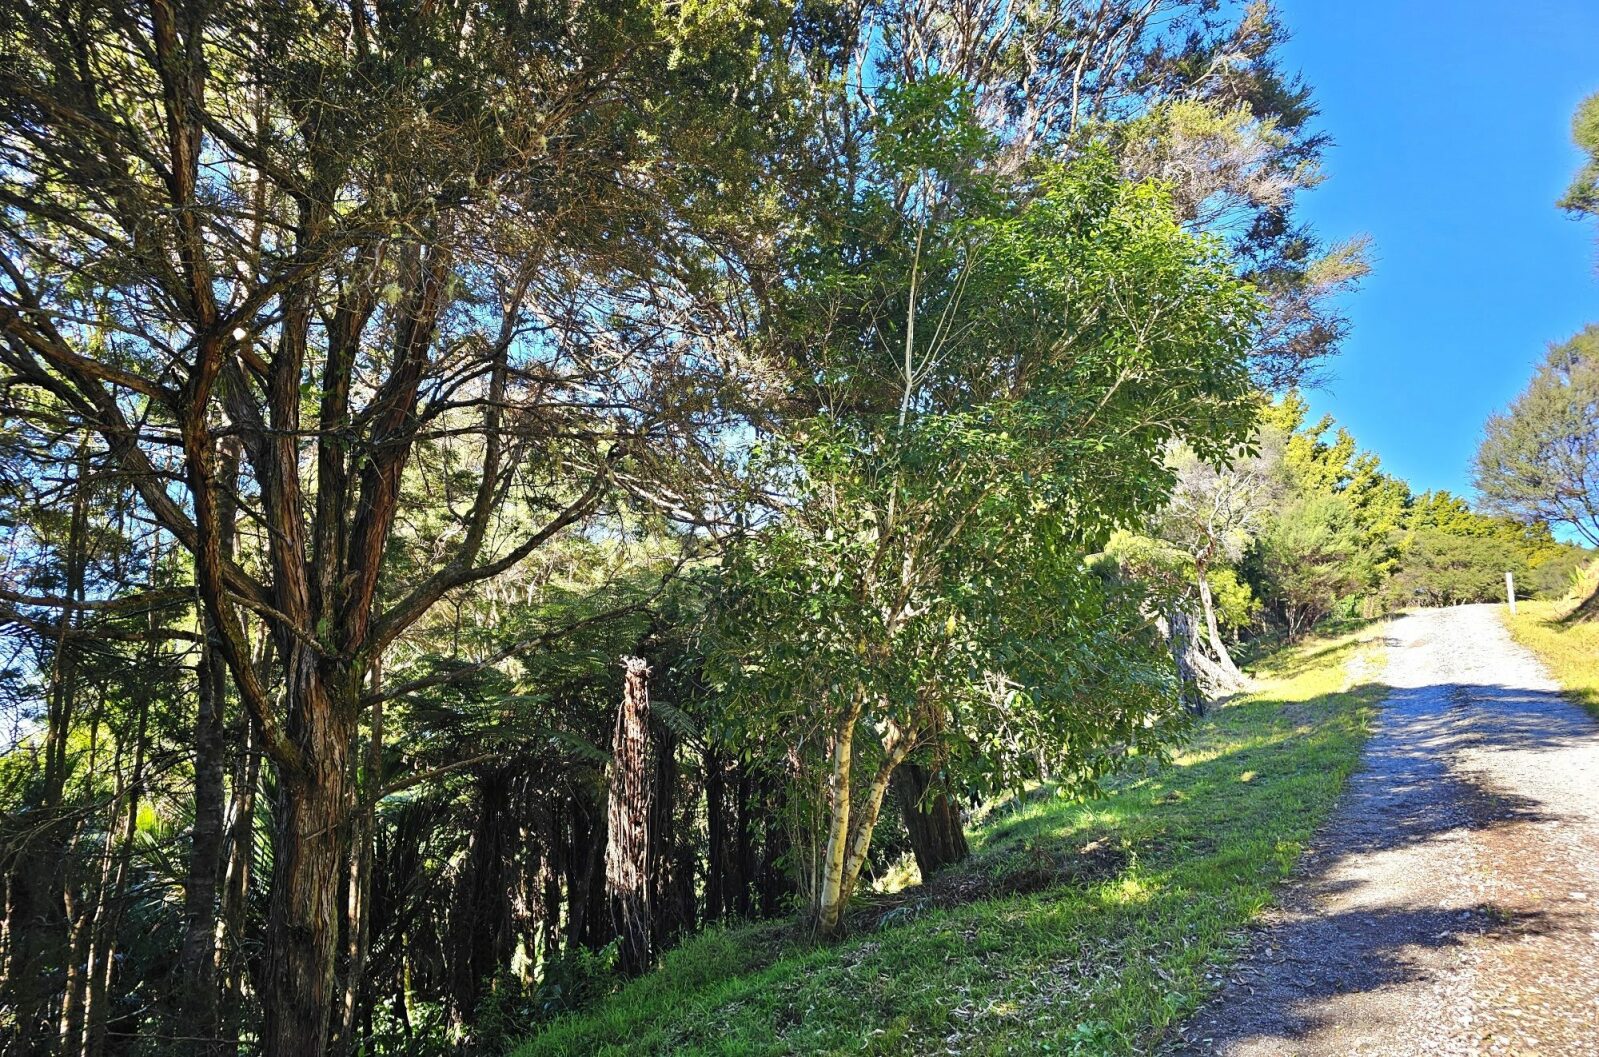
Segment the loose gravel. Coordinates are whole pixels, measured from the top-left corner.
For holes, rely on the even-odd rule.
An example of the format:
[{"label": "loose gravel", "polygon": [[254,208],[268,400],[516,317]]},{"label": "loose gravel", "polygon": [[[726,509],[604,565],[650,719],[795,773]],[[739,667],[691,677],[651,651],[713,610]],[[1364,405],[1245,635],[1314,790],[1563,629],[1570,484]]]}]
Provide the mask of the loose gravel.
[{"label": "loose gravel", "polygon": [[1599,725],[1565,699],[1532,655],[1511,640],[1492,605],[1412,612],[1391,625],[1384,682],[1392,688],[1350,787],[1277,907],[1253,930],[1212,1000],[1184,1025],[1167,1054],[1237,1057],[1471,1055],[1599,1057]]}]

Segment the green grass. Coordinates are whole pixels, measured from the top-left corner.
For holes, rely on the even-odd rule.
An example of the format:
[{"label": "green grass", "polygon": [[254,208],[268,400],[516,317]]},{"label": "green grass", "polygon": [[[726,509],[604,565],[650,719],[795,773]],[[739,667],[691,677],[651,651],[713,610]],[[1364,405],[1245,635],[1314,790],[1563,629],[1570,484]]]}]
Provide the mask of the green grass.
[{"label": "green grass", "polygon": [[1599,717],[1599,619],[1566,619],[1576,604],[1573,600],[1561,601],[1519,601],[1517,615],[1511,618],[1506,607],[1500,607],[1501,614],[1515,639],[1535,653],[1572,697]]},{"label": "green grass", "polygon": [[[1280,653],[1258,692],[1214,710],[1170,768],[1141,765],[1115,780],[1106,797],[1086,803],[1035,794],[995,811],[974,834],[973,880],[1024,874],[1028,862],[1088,863],[1063,884],[942,909],[921,909],[913,900],[869,930],[834,945],[815,944],[781,923],[711,931],[668,954],[657,969],[586,1011],[557,1020],[515,1051],[521,1057],[670,1054],[1142,1054],[1205,997],[1205,971],[1235,952],[1241,927],[1272,901],[1273,886],[1290,870],[1356,764],[1372,708],[1385,693],[1372,674],[1381,655],[1369,630]],[[1008,890],[990,883],[972,887],[989,893]]]}]

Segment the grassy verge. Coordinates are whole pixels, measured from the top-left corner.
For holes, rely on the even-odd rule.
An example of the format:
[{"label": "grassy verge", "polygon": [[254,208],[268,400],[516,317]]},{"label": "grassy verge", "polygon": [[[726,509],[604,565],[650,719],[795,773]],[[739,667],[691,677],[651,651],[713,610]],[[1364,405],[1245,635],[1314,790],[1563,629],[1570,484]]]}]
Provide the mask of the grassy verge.
[{"label": "grassy verge", "polygon": [[1574,606],[1573,602],[1519,601],[1517,615],[1511,618],[1506,607],[1500,607],[1501,614],[1515,640],[1532,650],[1573,698],[1599,717],[1599,620],[1566,620]]},{"label": "grassy verge", "polygon": [[556,1021],[515,1051],[519,1056],[685,1054],[1143,1054],[1205,996],[1205,969],[1231,956],[1241,926],[1266,906],[1356,765],[1372,708],[1385,693],[1373,677],[1380,655],[1369,630],[1288,650],[1272,659],[1258,692],[1220,707],[1204,720],[1173,767],[1141,767],[1118,778],[1104,798],[1084,804],[1037,794],[992,814],[974,834],[974,857],[964,870],[991,878],[1025,873],[1028,861],[1078,858],[1091,865],[1050,886],[941,909],[909,902],[839,945],[817,946],[773,924],[711,932],[670,953],[656,971],[585,1011]]}]

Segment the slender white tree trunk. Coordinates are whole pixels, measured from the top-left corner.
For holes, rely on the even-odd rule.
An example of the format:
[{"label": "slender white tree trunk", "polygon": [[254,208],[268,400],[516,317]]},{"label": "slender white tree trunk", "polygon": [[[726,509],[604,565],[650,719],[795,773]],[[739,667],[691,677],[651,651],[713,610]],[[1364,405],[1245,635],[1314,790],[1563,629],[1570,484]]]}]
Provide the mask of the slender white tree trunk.
[{"label": "slender white tree trunk", "polygon": [[1243,674],[1237,666],[1226,647],[1220,632],[1207,570],[1202,567],[1197,578],[1199,593],[1206,625],[1209,644],[1222,671],[1241,684],[1244,680]]},{"label": "slender white tree trunk", "polygon": [[854,726],[860,711],[858,703],[849,710],[835,732],[831,749],[832,758],[828,788],[828,837],[822,865],[821,883],[815,897],[815,914],[819,930],[826,935],[836,933],[842,917],[843,906],[847,901],[844,878],[851,823],[851,776]]},{"label": "slender white tree trunk", "polygon": [[[836,935],[841,928],[844,915],[859,878],[886,792],[895,769],[908,755],[914,744],[914,738],[906,731],[896,731],[885,744],[885,759],[865,790],[857,813],[850,803],[850,790],[847,775],[842,786],[842,801],[836,801],[830,818],[828,852],[821,895],[817,907],[818,930],[825,935]],[[847,768],[852,751],[851,745],[843,758]],[[835,754],[834,774],[836,778],[839,756]]]}]

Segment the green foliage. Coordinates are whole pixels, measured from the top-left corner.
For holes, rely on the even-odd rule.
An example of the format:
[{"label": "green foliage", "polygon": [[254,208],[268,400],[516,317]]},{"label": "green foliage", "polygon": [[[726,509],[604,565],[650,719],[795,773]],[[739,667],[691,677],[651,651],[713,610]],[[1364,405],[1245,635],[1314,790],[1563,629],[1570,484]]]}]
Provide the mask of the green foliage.
[{"label": "green foliage", "polygon": [[[141,481],[146,496],[103,501],[135,524],[190,539],[174,440],[245,449],[220,486],[244,502],[227,597],[252,654],[232,664],[263,718],[282,701],[325,775],[352,775],[351,803],[375,802],[373,899],[339,900],[325,869],[313,891],[266,893],[274,849],[266,821],[309,786],[265,774],[252,908],[226,937],[230,966],[274,964],[293,928],[262,929],[265,907],[370,906],[375,936],[360,1003],[401,990],[405,1024],[379,1024],[389,1040],[467,1032],[489,1048],[516,1023],[589,1002],[610,987],[602,926],[560,939],[589,899],[607,754],[619,653],[646,651],[659,668],[653,735],[673,765],[703,747],[801,760],[793,799],[805,797],[840,716],[871,764],[887,758],[890,732],[939,746],[966,788],[1017,784],[1042,765],[1068,794],[1170,748],[1179,730],[1166,658],[1147,625],[1154,596],[1208,582],[1225,626],[1254,622],[1265,598],[1292,607],[1286,564],[1257,580],[1251,555],[1314,551],[1359,591],[1386,566],[1362,556],[1403,530],[1403,491],[1347,438],[1306,431],[1292,457],[1307,503],[1347,508],[1349,548],[1244,517],[1135,538],[1186,477],[1219,487],[1258,410],[1250,382],[1296,376],[1342,334],[1325,297],[1361,272],[1359,248],[1324,248],[1293,218],[1293,193],[1319,179],[1309,89],[1276,65],[1274,16],[1264,3],[1225,16],[1208,0],[973,10],[957,27],[937,5],[789,6],[745,1],[327,8],[248,3],[175,8],[177,47],[104,2],[63,9],[22,0],[5,84],[6,245],[20,263],[0,293],[19,336],[4,353],[40,450],[4,465],[11,586],[73,594],[55,551],[67,524],[46,497],[65,431],[89,430],[96,479]],[[182,1005],[158,980],[176,928],[194,724],[192,574],[187,558],[150,571],[119,523],[83,598],[177,588],[173,613],[76,612],[72,636],[49,636],[51,604],[20,606],[25,651],[4,684],[31,698],[72,652],[76,714],[52,718],[73,820],[74,886],[113,850],[118,787],[132,787],[133,913],[108,941],[121,959],[107,1007],[148,1009],[140,1030]],[[1183,1003],[1136,965],[1118,1013],[1083,1008],[1055,1039],[1082,1050],[1125,1045],[1139,1003],[1164,1015]],[[701,771],[664,778],[678,842],[662,849],[695,914]],[[223,690],[230,792],[262,753],[236,696]],[[551,930],[518,952],[538,985],[505,975],[511,894]],[[292,712],[302,676],[326,669],[342,731]],[[29,800],[31,737],[0,768],[6,808]],[[1132,872],[1094,897],[1108,927],[1145,893]],[[1038,857],[1015,847],[984,864],[1012,884]],[[1106,574],[1084,557],[1106,542],[1139,577]],[[144,784],[127,776],[143,751],[165,768]],[[894,1021],[879,1036],[893,1047],[924,1026]],[[242,988],[248,1021],[273,973]],[[1269,867],[1282,853],[1268,842],[1249,851]],[[348,826],[361,864],[364,811]],[[177,158],[189,120],[198,148]]]},{"label": "green foliage", "polygon": [[1146,588],[1168,599],[1186,591],[1196,575],[1192,557],[1187,552],[1166,540],[1122,530],[1111,535],[1100,555],[1096,556],[1096,570],[1104,563],[1103,575],[1127,575],[1141,582]]},{"label": "green foliage", "polygon": [[1225,65],[1230,74],[1173,98],[1158,98],[1148,109],[1110,125],[1103,133],[1130,176],[1156,179],[1169,186],[1180,215],[1197,229],[1217,232],[1227,239],[1266,304],[1265,320],[1252,355],[1258,384],[1267,391],[1280,391],[1313,373],[1315,360],[1338,346],[1348,327],[1333,298],[1354,288],[1369,270],[1364,239],[1329,246],[1274,218],[1291,209],[1297,192],[1321,183],[1320,153],[1327,140],[1308,128],[1316,110],[1306,85],[1279,69],[1271,55],[1281,30],[1276,11],[1263,2],[1247,4],[1230,40],[1207,47],[1196,33],[1173,66],[1191,74]]},{"label": "green foliage", "polygon": [[872,160],[887,172],[902,177],[927,177],[964,184],[982,183],[979,177],[970,171],[972,160],[983,156],[994,147],[993,139],[975,117],[971,88],[952,75],[942,74],[906,82],[889,84],[882,89],[873,130]]},{"label": "green foliage", "polygon": [[1252,441],[1254,451],[1242,448],[1228,454],[1223,465],[1206,462],[1186,447],[1178,447],[1167,456],[1175,475],[1173,494],[1155,521],[1159,534],[1182,549],[1201,569],[1238,562],[1283,496],[1289,482],[1283,468],[1283,435],[1269,426],[1258,431]]},{"label": "green foliage", "polygon": [[1368,717],[1385,692],[1379,685],[1348,685],[1347,663],[1370,648],[1349,638],[1314,641],[1270,659],[1263,689],[1204,718],[1172,768],[1137,768],[1112,781],[1104,796],[1084,803],[1042,790],[999,805],[973,835],[976,853],[953,887],[992,893],[992,879],[1031,877],[1030,889],[946,907],[910,903],[873,930],[834,945],[818,945],[770,926],[710,931],[668,955],[658,970],[581,1013],[555,1021],[514,1052],[520,1057],[856,1054],[915,1055],[930,1053],[1128,1055],[1154,1052],[1173,1023],[1192,1011],[1211,988],[1211,975],[1234,954],[1237,931],[1268,904],[1357,764]]},{"label": "green foliage", "polygon": [[1442,490],[1413,495],[1405,482],[1385,472],[1375,454],[1360,450],[1354,437],[1327,417],[1310,422],[1307,403],[1296,394],[1289,394],[1263,412],[1263,430],[1286,437],[1278,447],[1286,501],[1266,513],[1264,523],[1237,569],[1265,606],[1294,635],[1329,615],[1364,616],[1396,607],[1488,600],[1502,596],[1504,572],[1515,572],[1521,592],[1561,593],[1572,568],[1590,552],[1556,541],[1547,523],[1476,511],[1464,499]]},{"label": "green foliage", "polygon": [[1262,611],[1263,603],[1256,595],[1250,584],[1245,581],[1235,569],[1223,566],[1210,571],[1209,578],[1218,618],[1222,626],[1236,632],[1252,627]]},{"label": "green foliage", "polygon": [[[749,542],[728,564],[735,587],[714,627],[708,671],[751,740],[779,745],[816,744],[854,701],[868,702],[858,722],[866,733],[886,725],[948,740],[966,781],[992,787],[1015,782],[1042,757],[1066,780],[1090,781],[1118,759],[1121,747],[1153,753],[1169,741],[1180,721],[1160,658],[1133,630],[1142,624],[1135,598],[1094,578],[1045,518],[994,538],[985,555],[968,554],[909,585],[910,605],[898,612],[884,610],[899,599],[873,577],[881,548],[874,538],[828,526],[819,533],[792,523]],[[878,742],[869,736],[860,740],[866,752]],[[893,552],[882,564],[899,564]]]},{"label": "green foliage", "polygon": [[1399,569],[1386,588],[1394,605],[1449,605],[1502,599],[1505,592],[1505,572],[1511,572],[1525,579],[1526,557],[1508,540],[1492,536],[1452,533],[1439,527],[1420,527],[1412,534]]},{"label": "green foliage", "polygon": [[[0,841],[68,866],[47,880],[41,1009],[0,1024],[74,1033],[67,936],[89,936],[91,962],[114,950],[118,969],[91,1014],[126,1035],[164,1033],[209,994],[246,1026],[313,1003],[273,996],[291,946],[323,965],[339,945],[340,976],[379,1049],[493,1048],[514,1024],[592,1000],[610,985],[606,921],[596,877],[619,654],[650,658],[664,840],[652,882],[670,872],[673,902],[658,931],[675,937],[729,872],[712,847],[710,754],[815,757],[817,723],[843,700],[871,699],[856,727],[871,759],[886,725],[942,741],[967,786],[1014,784],[1042,762],[1072,789],[1176,736],[1166,658],[1152,638],[1143,586],[1084,565],[1115,529],[1143,524],[1172,487],[1171,442],[1217,462],[1247,435],[1258,381],[1300,377],[1342,334],[1330,294],[1361,270],[1358,251],[1321,246],[1295,215],[1293,194],[1319,179],[1310,89],[1277,63],[1275,19],[1264,3],[1222,13],[1211,0],[977,7],[955,21],[938,4],[791,5],[764,0],[430,5],[160,4],[134,19],[114,3],[15,1],[0,88],[1,242],[16,266],[0,284],[10,416],[0,430],[5,565],[7,660],[0,693],[47,729],[0,759]],[[183,874],[186,853],[201,858],[201,786],[234,801],[254,879],[234,903]],[[216,536],[203,500],[213,486],[233,552],[202,590],[229,657],[214,699],[225,731],[196,722],[202,636],[192,554]],[[103,484],[86,529],[87,584],[57,558],[70,529],[62,482],[81,442],[84,476]],[[805,798],[813,773],[738,771],[737,812]],[[1225,564],[1211,566],[1225,623],[1259,606]],[[219,950],[171,972],[185,921]],[[327,826],[294,822],[322,785],[341,788]],[[766,913],[786,905],[778,852],[760,865]],[[290,921],[305,907],[369,913],[369,960],[360,921]],[[315,842],[337,868],[274,872]],[[52,846],[33,829],[40,805],[71,823]],[[315,1015],[287,1024],[306,1038],[291,1051],[324,1044]],[[755,838],[764,854],[788,838],[776,824]],[[65,751],[41,769],[40,740]]]},{"label": "green foliage", "polygon": [[[1114,533],[1101,553],[1092,559],[1089,566],[1103,576],[1135,579],[1164,605],[1192,595],[1197,575],[1192,555],[1164,540],[1123,531]],[[1222,627],[1237,632],[1252,628],[1261,616],[1262,604],[1252,585],[1231,565],[1212,565],[1207,574],[1218,619]]]},{"label": "green foliage", "polygon": [[[1181,724],[1162,656],[1142,634],[1137,596],[1090,574],[1082,562],[1089,542],[1152,513],[1173,481],[1161,453],[1174,438],[1213,458],[1241,440],[1255,412],[1245,361],[1255,300],[1213,243],[1183,233],[1160,188],[1122,182],[1107,158],[1037,172],[1022,202],[978,195],[947,221],[921,219],[863,264],[839,247],[799,296],[814,299],[817,317],[859,321],[833,330],[811,356],[822,380],[825,408],[761,451],[759,464],[787,496],[772,522],[734,549],[707,645],[707,673],[752,740],[776,747],[828,745],[840,725],[860,733],[860,752],[873,766],[897,745],[943,739],[968,780],[989,785],[1014,782],[1044,759],[1063,780],[1090,782],[1130,750],[1155,753]],[[953,126],[957,154],[980,142],[959,131],[959,101],[937,86],[889,97],[880,137],[905,127],[910,144],[886,143],[875,156],[886,167],[942,164],[935,130]],[[875,213],[884,205],[871,193],[857,207]]]},{"label": "green foliage", "polygon": [[1300,496],[1285,506],[1259,541],[1256,558],[1266,577],[1266,599],[1280,605],[1291,635],[1296,636],[1336,611],[1340,601],[1370,586],[1369,568],[1364,565],[1359,528],[1350,503],[1341,493],[1311,494]]},{"label": "green foliage", "polygon": [[1558,204],[1563,208],[1579,216],[1599,217],[1599,92],[1585,99],[1579,106],[1573,118],[1572,129],[1572,141],[1586,156],[1584,163]]},{"label": "green foliage", "polygon": [[1576,588],[1580,588],[1595,571],[1595,551],[1574,545],[1555,545],[1551,547],[1540,547],[1529,557],[1529,576],[1525,588],[1537,597],[1548,599],[1564,598]]},{"label": "green foliage", "polygon": [[1473,512],[1465,500],[1444,490],[1426,492],[1416,498],[1411,507],[1409,522],[1413,529],[1435,529],[1447,535],[1478,538],[1495,535],[1500,527],[1494,520]]},{"label": "green foliage", "polygon": [[1541,522],[1569,527],[1589,543],[1599,547],[1599,325],[1591,325],[1568,341],[1551,347],[1529,384],[1506,412],[1490,417],[1475,462],[1475,483],[1488,509],[1525,522]]}]

